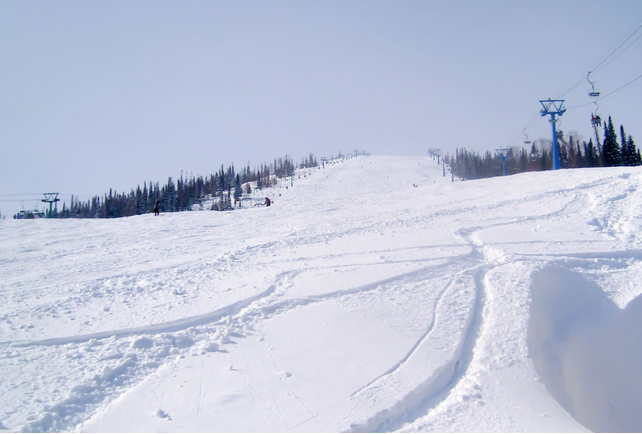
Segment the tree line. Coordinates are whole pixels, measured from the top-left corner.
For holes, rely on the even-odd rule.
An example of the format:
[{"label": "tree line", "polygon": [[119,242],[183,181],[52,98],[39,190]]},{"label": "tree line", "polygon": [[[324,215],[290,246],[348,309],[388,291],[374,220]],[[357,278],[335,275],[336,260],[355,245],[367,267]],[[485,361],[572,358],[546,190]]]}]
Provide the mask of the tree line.
[{"label": "tree line", "polygon": [[[166,183],[154,182],[144,182],[142,187],[139,185],[128,192],[117,192],[113,189],[101,196],[93,196],[90,200],[82,201],[72,196],[70,205],[63,203],[62,210],[54,209],[52,218],[116,218],[151,213],[158,200],[162,212],[177,212],[191,210],[193,205],[197,205],[208,199],[217,199],[216,204],[218,210],[230,209],[232,200],[238,201],[243,194],[252,194],[251,182],[255,184],[255,188],[260,189],[275,185],[278,179],[294,175],[297,166],[291,156],[287,156],[276,159],[270,164],[263,163],[259,167],[251,168],[249,164],[238,171],[233,164],[225,168],[222,164],[219,170],[208,176],[195,176],[185,177],[181,174],[180,178],[176,180],[169,177]],[[311,153],[298,164],[299,169],[319,166],[316,157]]]},{"label": "tree line", "polygon": [[[642,165],[642,157],[631,135],[626,136],[624,127],[620,125],[619,140],[610,116],[608,121],[604,123],[604,132],[602,143],[596,130],[595,143],[592,139],[581,141],[569,134],[568,141],[562,131],[557,132],[560,157],[560,164],[562,168],[608,167],[621,166],[635,166]],[[483,154],[472,152],[464,148],[456,150],[454,155],[446,154],[443,161],[449,165],[455,176],[464,179],[477,179],[503,175],[503,162],[499,156],[488,151]],[[552,139],[533,142],[529,150],[525,148],[511,148],[506,161],[507,174],[513,174],[531,171],[551,170],[553,166],[552,153]]]}]

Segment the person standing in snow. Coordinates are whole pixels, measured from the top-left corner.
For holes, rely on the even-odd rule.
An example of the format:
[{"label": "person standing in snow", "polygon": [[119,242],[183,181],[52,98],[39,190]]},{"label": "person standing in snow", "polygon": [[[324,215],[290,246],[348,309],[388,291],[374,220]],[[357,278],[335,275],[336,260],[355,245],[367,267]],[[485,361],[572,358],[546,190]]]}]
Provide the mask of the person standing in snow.
[{"label": "person standing in snow", "polygon": [[271,201],[267,196],[265,199],[264,205],[267,207],[269,207],[271,205]]},{"label": "person standing in snow", "polygon": [[160,208],[160,202],[161,201],[157,200],[154,209],[154,215],[157,216],[159,215],[160,211],[159,206]]}]

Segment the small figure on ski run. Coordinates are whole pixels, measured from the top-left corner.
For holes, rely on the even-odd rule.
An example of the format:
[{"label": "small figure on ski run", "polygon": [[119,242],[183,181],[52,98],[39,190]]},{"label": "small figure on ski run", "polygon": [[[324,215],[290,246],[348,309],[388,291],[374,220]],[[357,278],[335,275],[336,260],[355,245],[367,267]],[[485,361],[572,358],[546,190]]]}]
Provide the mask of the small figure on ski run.
[{"label": "small figure on ski run", "polygon": [[155,206],[153,210],[155,216],[158,216],[160,212],[160,202],[161,201],[157,200]]},{"label": "small figure on ski run", "polygon": [[271,205],[271,201],[267,196],[265,199],[264,205],[267,207],[269,207]]}]

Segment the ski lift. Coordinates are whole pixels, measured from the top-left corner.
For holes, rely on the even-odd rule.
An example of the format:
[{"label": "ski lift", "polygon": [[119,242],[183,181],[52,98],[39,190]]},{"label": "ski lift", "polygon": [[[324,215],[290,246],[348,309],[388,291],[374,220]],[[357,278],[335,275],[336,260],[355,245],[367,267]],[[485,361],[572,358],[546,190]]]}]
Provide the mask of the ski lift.
[{"label": "ski lift", "polygon": [[587,75],[587,80],[588,82],[591,86],[591,90],[588,91],[589,98],[590,97],[596,98],[600,96],[600,92],[595,90],[595,85],[594,87],[595,82],[590,81],[590,79],[589,79],[591,71],[589,71]]},{"label": "ski lift", "polygon": [[591,113],[591,123],[594,128],[595,128],[602,125],[601,117],[597,114],[597,112],[599,109],[597,102],[595,102],[593,103],[597,106],[596,107],[595,113]]},{"label": "ski lift", "polygon": [[557,139],[559,140],[563,139],[563,135],[564,135],[563,131],[561,129],[562,122],[561,118],[557,118],[559,119],[556,119],[556,129],[555,134]]},{"label": "ski lift", "polygon": [[531,144],[531,142],[528,137],[527,132],[526,134],[525,130],[524,128],[523,133],[525,137],[525,139],[523,143],[526,144]]}]

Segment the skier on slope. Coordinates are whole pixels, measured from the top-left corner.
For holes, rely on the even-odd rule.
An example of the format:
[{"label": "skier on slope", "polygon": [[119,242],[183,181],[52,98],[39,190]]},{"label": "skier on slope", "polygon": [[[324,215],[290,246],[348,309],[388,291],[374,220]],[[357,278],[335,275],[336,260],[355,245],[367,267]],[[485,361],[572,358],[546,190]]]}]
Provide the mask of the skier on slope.
[{"label": "skier on slope", "polygon": [[269,207],[271,204],[271,200],[267,197],[266,196],[265,201],[263,205],[266,205],[264,206]]},{"label": "skier on slope", "polygon": [[158,216],[160,212],[160,202],[161,201],[157,200],[155,206],[153,210],[155,216]]}]

